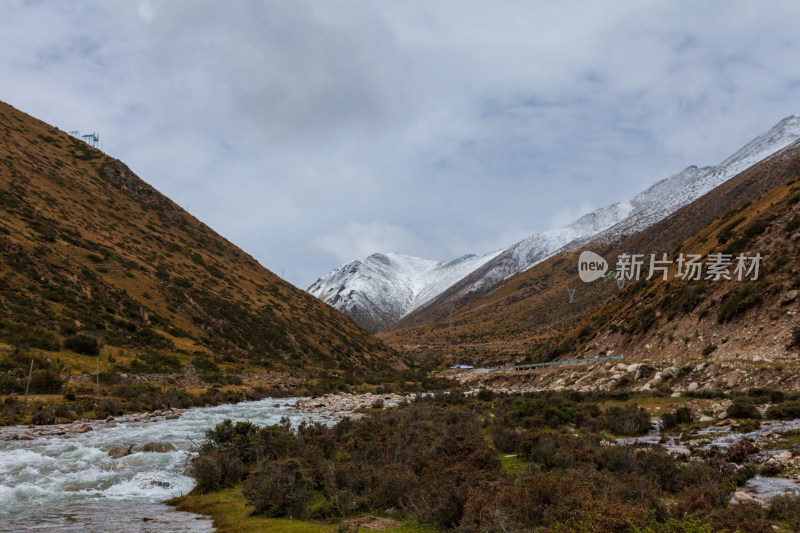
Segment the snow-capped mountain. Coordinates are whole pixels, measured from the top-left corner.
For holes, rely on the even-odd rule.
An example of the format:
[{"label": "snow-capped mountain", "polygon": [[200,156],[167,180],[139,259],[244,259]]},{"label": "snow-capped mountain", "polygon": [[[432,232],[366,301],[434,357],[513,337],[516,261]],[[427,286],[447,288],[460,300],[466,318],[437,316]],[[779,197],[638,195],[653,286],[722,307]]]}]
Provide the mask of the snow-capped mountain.
[{"label": "snow-capped mountain", "polygon": [[[783,119],[772,128],[753,140],[717,166],[700,168],[690,167],[673,177],[658,183],[638,196],[650,193],[651,199],[645,206],[633,212],[633,214],[602,233],[602,237],[611,240],[623,235],[639,231],[661,220],[678,209],[690,203],[750,167],[792,144],[800,138],[800,116],[793,115]],[[683,180],[676,186],[666,183],[674,178],[690,171],[694,174],[691,179]],[[664,184],[664,190],[653,190]]]},{"label": "snow-capped mountain", "polygon": [[308,291],[350,316],[370,331],[379,331],[437,298],[446,291],[462,295],[479,292],[544,260],[560,251],[596,237],[613,240],[623,235],[640,231],[700,197],[739,173],[800,139],[800,116],[789,116],[753,140],[717,166],[699,167],[693,166],[662,180],[628,200],[598,209],[581,217],[563,228],[535,234],[501,251],[481,256],[468,255],[445,264],[398,254],[375,254],[362,261],[355,261],[335,270],[312,285]]},{"label": "snow-capped mountain", "polygon": [[401,318],[434,298],[465,276],[496,256],[499,252],[481,256],[467,255],[448,262],[439,262],[396,253],[374,254],[363,260],[357,260],[336,269],[313,284],[307,291],[350,316],[369,331],[376,332],[386,328]]}]

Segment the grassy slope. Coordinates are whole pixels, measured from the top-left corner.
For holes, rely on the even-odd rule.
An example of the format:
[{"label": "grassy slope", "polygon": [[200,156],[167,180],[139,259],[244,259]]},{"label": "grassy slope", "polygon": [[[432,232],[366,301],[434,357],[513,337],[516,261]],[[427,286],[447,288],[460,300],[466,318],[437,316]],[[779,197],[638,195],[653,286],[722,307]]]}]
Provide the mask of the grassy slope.
[{"label": "grassy slope", "polygon": [[343,315],[272,274],[253,259],[135,176],[124,164],[6,104],[0,103],[0,258],[0,321],[25,331],[12,335],[7,327],[0,329],[0,342],[19,346],[38,334],[31,326],[53,333],[58,341],[77,332],[94,336],[106,344],[135,351],[156,350],[187,355],[194,352],[224,354],[226,362],[247,362],[279,369],[379,369],[392,361],[390,350]]},{"label": "grassy slope", "polygon": [[[405,318],[392,329],[378,335],[387,343],[421,358],[452,360],[508,361],[527,358],[548,359],[564,353],[576,351],[575,346],[556,348],[563,336],[575,335],[593,313],[597,318],[588,322],[591,328],[611,318],[596,311],[620,292],[613,282],[585,284],[577,278],[577,252],[568,252],[557,255],[470,301],[459,300],[453,293]],[[599,252],[613,263],[618,254],[632,250],[638,253],[669,253],[674,259],[684,242],[692,244],[682,250],[710,250],[711,246],[697,248],[691,239],[726,224],[726,215],[759,198],[764,205],[748,207],[748,222],[771,202],[767,193],[789,194],[789,188],[776,188],[800,176],[800,150],[796,148],[780,156],[772,158],[744,172],[696,201],[642,232],[613,243],[590,242],[581,248]],[[567,287],[577,287],[579,291],[575,303],[569,304]],[[453,327],[449,327],[450,303],[455,303]],[[781,231],[777,225],[767,233]]]}]

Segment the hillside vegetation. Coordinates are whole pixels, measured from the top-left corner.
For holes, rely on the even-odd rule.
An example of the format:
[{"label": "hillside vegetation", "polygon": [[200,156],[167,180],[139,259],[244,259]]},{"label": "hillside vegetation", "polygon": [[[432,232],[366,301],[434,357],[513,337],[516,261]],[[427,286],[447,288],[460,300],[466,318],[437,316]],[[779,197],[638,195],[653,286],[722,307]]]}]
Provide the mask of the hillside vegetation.
[{"label": "hillside vegetation", "polygon": [[37,371],[49,363],[56,373],[66,367],[93,371],[95,355],[100,355],[105,368],[136,372],[176,372],[192,360],[200,371],[230,367],[269,370],[307,376],[376,373],[397,362],[391,351],[348,318],[268,271],[253,259],[136,176],[127,166],[61,131],[0,102],[0,338],[0,349],[5,351],[6,375],[14,375],[15,359],[21,359],[26,371],[29,357],[17,357],[21,351],[40,359]]}]

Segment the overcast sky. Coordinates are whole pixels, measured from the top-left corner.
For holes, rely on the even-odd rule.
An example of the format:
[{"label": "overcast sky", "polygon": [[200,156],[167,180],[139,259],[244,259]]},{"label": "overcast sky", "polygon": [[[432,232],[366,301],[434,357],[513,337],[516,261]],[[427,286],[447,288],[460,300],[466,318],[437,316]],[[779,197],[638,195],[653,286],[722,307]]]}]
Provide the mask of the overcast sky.
[{"label": "overcast sky", "polygon": [[800,112],[800,2],[631,2],[437,1],[210,1],[190,0],[85,2],[0,0],[0,99],[64,130],[99,131],[105,152],[123,160],[140,176],[267,266],[302,288],[340,264],[380,251],[393,251],[442,260],[504,248],[530,234],[564,225],[586,211],[626,198],[690,164],[716,164],[783,117]]}]

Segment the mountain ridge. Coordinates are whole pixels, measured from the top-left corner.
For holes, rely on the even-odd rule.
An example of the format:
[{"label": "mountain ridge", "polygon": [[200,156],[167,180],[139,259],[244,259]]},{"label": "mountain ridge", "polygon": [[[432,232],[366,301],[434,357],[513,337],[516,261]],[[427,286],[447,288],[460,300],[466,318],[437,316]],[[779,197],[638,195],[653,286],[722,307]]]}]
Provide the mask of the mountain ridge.
[{"label": "mountain ridge", "polygon": [[[494,286],[531,267],[561,251],[599,235],[610,241],[646,228],[741,172],[800,138],[800,116],[790,115],[745,145],[718,165],[701,167],[691,165],[679,172],[661,180],[629,199],[606,206],[586,214],[562,228],[534,234],[500,251],[445,287],[440,284],[424,302],[411,308],[402,304],[403,298],[384,287],[380,291],[361,286],[353,287],[345,272],[350,263],[317,280],[308,290],[312,293],[363,324],[365,314],[375,314],[374,309],[393,309],[378,320],[372,320],[366,328],[374,332],[403,326],[398,323],[413,324],[421,323],[415,318],[423,307],[439,305],[458,307],[484,294]],[[334,296],[341,293],[350,295],[346,303]]]}]

